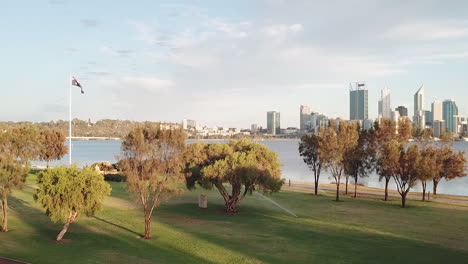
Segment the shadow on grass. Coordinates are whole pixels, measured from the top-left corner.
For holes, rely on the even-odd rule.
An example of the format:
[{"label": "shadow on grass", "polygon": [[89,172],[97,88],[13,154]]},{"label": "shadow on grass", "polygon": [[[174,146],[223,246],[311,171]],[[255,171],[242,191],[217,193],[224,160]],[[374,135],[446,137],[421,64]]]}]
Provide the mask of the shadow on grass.
[{"label": "shadow on grass", "polygon": [[[200,210],[191,204],[174,204],[166,206],[160,220],[164,221],[180,231],[188,233],[198,238],[244,254],[256,259],[269,263],[412,263],[464,263],[468,257],[468,252],[445,247],[419,240],[397,237],[390,234],[376,233],[372,230],[366,231],[364,225],[362,229],[344,228],[336,228],[325,225],[315,225],[298,223],[296,218],[257,206],[245,205],[239,206],[239,215],[229,216],[220,214],[221,205],[213,205],[207,210]],[[174,217],[184,219],[193,219],[197,221],[179,221],[174,224]],[[201,223],[203,220],[207,223],[193,226],[192,222]],[[346,224],[345,219],[335,219],[341,223]]]},{"label": "shadow on grass", "polygon": [[[11,212],[15,214],[14,221],[20,221],[34,230],[21,230],[17,228],[5,234],[0,234],[0,255],[7,257],[33,263],[153,263],[213,263],[206,259],[192,255],[183,250],[166,244],[158,243],[158,239],[148,240],[137,239],[134,235],[138,233],[98,217],[93,218],[79,217],[77,222],[72,224],[64,238],[71,239],[71,243],[55,243],[54,239],[62,227],[62,224],[53,224],[45,213],[24,200],[16,197],[10,197]],[[8,250],[4,251],[3,246],[9,243]],[[17,227],[22,225],[16,222]],[[82,221],[88,225],[79,223]]]},{"label": "shadow on grass", "polygon": [[111,222],[102,218],[95,216],[92,217],[94,218],[109,225],[111,225],[113,226],[121,229],[131,233],[140,237],[141,237],[144,235],[139,233],[122,226]]}]

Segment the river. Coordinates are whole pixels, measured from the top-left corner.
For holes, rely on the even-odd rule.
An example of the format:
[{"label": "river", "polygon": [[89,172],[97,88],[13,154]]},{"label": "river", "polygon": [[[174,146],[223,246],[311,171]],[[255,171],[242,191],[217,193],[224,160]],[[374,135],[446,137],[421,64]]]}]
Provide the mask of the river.
[{"label": "river", "polygon": [[[298,150],[298,145],[299,141],[295,140],[273,141],[266,141],[258,141],[278,153],[282,166],[282,177],[288,180],[294,181],[313,182],[313,175],[299,155]],[[109,161],[113,163],[117,160],[120,153],[120,141],[73,141],[73,161],[80,166],[86,166],[98,161]],[[458,195],[464,195],[468,196],[468,177],[459,178],[449,181],[442,180],[438,187],[438,193]],[[384,183],[379,181],[379,176],[373,173],[368,177],[359,179],[359,182],[366,186],[384,188]],[[454,142],[453,146],[456,151],[461,150],[468,151],[468,142]],[[323,172],[320,178],[320,183],[330,183],[332,180],[327,172]],[[52,162],[51,166],[59,165],[68,163],[68,154],[62,160]],[[419,182],[412,190],[417,191],[422,190]],[[390,188],[397,189],[392,179]],[[428,190],[432,191],[432,183],[428,183]],[[44,163],[34,163],[40,165],[44,165]]]}]

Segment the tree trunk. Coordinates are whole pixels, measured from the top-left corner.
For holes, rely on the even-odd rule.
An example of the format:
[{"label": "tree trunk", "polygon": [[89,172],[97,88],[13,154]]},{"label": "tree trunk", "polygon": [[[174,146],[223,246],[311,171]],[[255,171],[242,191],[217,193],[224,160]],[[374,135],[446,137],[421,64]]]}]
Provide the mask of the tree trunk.
[{"label": "tree trunk", "polygon": [[238,202],[237,196],[236,198],[232,198],[226,201],[225,204],[225,212],[228,213],[236,213],[237,211],[236,207]]},{"label": "tree trunk", "polygon": [[8,232],[8,214],[7,216],[8,205],[7,196],[5,195],[2,199],[2,216],[3,218],[1,232]]},{"label": "tree trunk", "polygon": [[436,195],[437,193],[437,188],[439,181],[435,179],[433,181],[433,195]]},{"label": "tree trunk", "polygon": [[384,200],[387,201],[388,201],[388,184],[390,180],[390,178],[385,178],[385,195]]},{"label": "tree trunk", "polygon": [[357,177],[355,177],[354,192],[354,198],[357,198]]},{"label": "tree trunk", "polygon": [[49,161],[46,161],[46,168],[49,169]]},{"label": "tree trunk", "polygon": [[402,203],[402,208],[405,208],[406,202],[406,197],[407,193],[405,192],[401,195],[402,199],[401,201]]},{"label": "tree trunk", "polygon": [[145,230],[144,237],[142,238],[146,239],[150,239],[151,237],[150,230],[151,232],[151,217],[152,219],[151,215],[149,216],[145,216]]},{"label": "tree trunk", "polygon": [[345,190],[345,194],[348,194],[348,186],[349,176],[346,176],[346,183]]},{"label": "tree trunk", "polygon": [[71,213],[67,221],[58,235],[57,234],[56,241],[61,241],[66,232],[67,232],[70,225],[75,219],[77,215],[76,211],[75,213]]},{"label": "tree trunk", "polygon": [[422,181],[422,191],[423,189],[422,196],[422,201],[425,201],[426,191],[426,186],[427,182],[426,181]]},{"label": "tree trunk", "polygon": [[336,201],[339,201],[339,194],[340,184],[340,180],[338,177],[337,184],[336,197]]},{"label": "tree trunk", "polygon": [[316,178],[315,180],[315,184],[314,188],[315,186],[315,191],[314,192],[316,196],[318,193],[318,178]]}]

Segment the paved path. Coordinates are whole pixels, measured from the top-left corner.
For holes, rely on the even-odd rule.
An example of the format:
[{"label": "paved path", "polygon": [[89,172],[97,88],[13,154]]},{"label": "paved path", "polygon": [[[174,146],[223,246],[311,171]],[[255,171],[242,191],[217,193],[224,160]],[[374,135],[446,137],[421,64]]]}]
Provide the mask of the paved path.
[{"label": "paved path", "polygon": [[[434,201],[444,203],[468,206],[468,199],[460,199],[445,197],[434,197],[431,192],[430,197],[430,201]],[[358,195],[360,194],[381,195],[383,198],[384,194],[384,189],[380,189],[376,188],[375,190],[368,190],[369,186],[364,189],[359,186],[357,187]],[[291,182],[291,188],[301,188],[313,190],[314,188],[312,184],[298,183]],[[423,193],[413,193],[409,192],[407,198],[414,200],[420,200]],[[335,191],[337,187],[324,185],[319,185],[319,190]],[[400,198],[401,196],[397,193],[393,191],[389,191],[388,195],[391,197]],[[354,193],[354,185],[349,183],[348,188],[348,195]],[[340,185],[340,191],[344,191],[344,185]],[[288,182],[284,186],[289,187]]]},{"label": "paved path", "polygon": [[14,260],[6,258],[0,257],[0,264],[27,264],[29,263]]}]

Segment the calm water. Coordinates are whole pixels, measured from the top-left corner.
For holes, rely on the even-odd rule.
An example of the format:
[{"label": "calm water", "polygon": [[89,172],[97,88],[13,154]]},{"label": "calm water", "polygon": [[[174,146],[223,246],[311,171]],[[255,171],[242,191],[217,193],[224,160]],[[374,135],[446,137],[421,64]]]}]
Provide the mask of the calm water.
[{"label": "calm water", "polygon": [[[278,153],[282,164],[283,178],[295,181],[313,182],[313,175],[301,158],[298,153],[298,141],[259,141],[264,144],[274,151]],[[120,141],[73,141],[73,161],[80,166],[90,165],[95,162],[100,161],[106,161],[115,162],[120,152]],[[468,177],[464,177],[448,181],[442,180],[438,188],[439,193],[462,195],[468,195]],[[358,181],[367,186],[384,188],[384,183],[378,181],[378,176],[372,173],[370,176]],[[455,142],[454,145],[455,150],[468,150],[468,142]],[[332,181],[327,172],[322,172],[319,182],[328,183]],[[65,156],[62,160],[50,164],[53,165],[68,164],[68,156]],[[420,183],[414,189],[416,192],[421,190]],[[428,190],[432,191],[432,184],[428,182]],[[396,189],[392,179],[391,184],[391,188]]]}]

